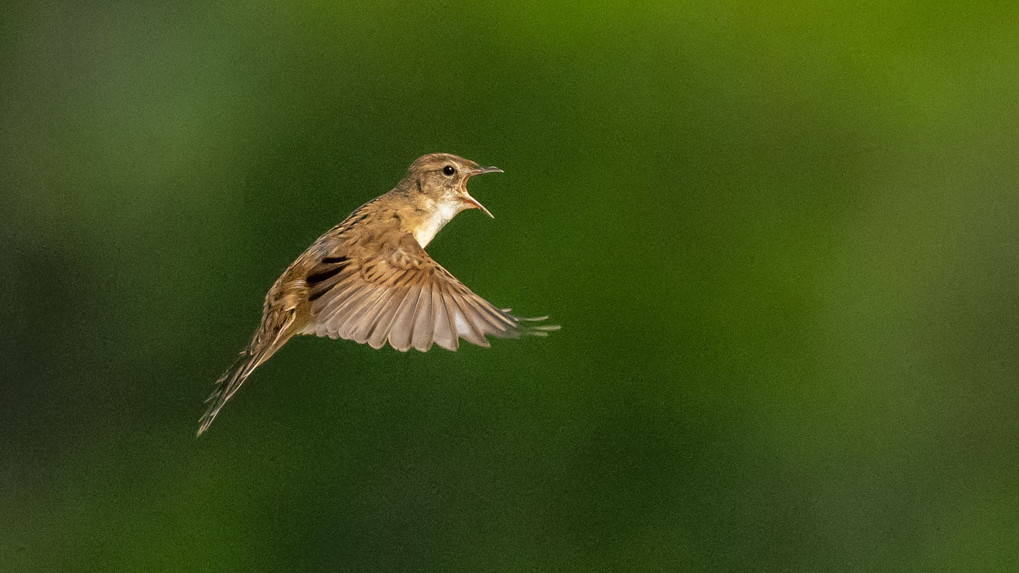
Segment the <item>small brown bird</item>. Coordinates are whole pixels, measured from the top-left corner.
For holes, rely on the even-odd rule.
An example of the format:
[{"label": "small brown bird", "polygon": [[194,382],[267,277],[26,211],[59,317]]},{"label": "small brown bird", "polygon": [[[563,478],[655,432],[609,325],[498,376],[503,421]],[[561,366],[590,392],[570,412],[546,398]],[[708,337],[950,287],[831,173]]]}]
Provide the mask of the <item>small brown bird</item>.
[{"label": "small brown bird", "polygon": [[530,324],[548,317],[522,318],[510,314],[510,309],[499,309],[472,292],[423,250],[441,228],[463,210],[476,208],[493,215],[467,192],[466,183],[472,176],[503,171],[495,167],[480,167],[477,163],[449,154],[427,154],[413,162],[404,178],[391,191],[359,207],[341,223],[321,236],[285,270],[266,295],[261,323],[248,347],[241,353],[235,364],[216,381],[217,387],[206,402],[211,404],[201,419],[198,435],[206,431],[221,409],[257,367],[267,360],[295,334],[312,334],[367,343],[377,350],[388,342],[394,349],[428,351],[434,344],[456,351],[460,337],[478,346],[489,346],[486,336],[516,338],[522,335],[544,336],[559,326]]}]

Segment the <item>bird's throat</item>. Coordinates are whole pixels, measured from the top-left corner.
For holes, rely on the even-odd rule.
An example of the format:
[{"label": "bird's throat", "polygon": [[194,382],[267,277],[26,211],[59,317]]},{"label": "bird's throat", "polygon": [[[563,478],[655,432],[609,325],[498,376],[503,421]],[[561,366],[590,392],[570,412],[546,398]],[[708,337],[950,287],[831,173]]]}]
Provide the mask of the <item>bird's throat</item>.
[{"label": "bird's throat", "polygon": [[426,209],[426,215],[414,225],[413,234],[416,240],[422,248],[425,248],[443,227],[447,223],[459,213],[462,208],[458,203],[451,201],[433,201]]}]

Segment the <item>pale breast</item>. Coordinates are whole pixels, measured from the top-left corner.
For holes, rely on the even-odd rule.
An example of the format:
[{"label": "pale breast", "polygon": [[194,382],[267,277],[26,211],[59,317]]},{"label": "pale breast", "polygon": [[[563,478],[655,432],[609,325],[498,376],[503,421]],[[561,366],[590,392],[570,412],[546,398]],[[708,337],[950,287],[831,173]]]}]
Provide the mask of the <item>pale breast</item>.
[{"label": "pale breast", "polygon": [[421,247],[425,248],[443,227],[447,223],[459,212],[459,205],[454,202],[449,201],[435,204],[430,215],[423,220],[413,232],[414,237]]}]

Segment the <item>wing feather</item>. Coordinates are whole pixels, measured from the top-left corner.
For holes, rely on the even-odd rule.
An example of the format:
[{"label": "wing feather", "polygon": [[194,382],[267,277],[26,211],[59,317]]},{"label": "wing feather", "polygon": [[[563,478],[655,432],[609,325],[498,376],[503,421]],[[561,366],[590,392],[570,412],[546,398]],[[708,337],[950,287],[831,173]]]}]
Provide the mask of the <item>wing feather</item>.
[{"label": "wing feather", "polygon": [[418,286],[412,286],[395,314],[389,333],[389,344],[401,352],[410,349],[414,316],[421,288]]},{"label": "wing feather", "polygon": [[430,289],[422,288],[419,297],[417,305],[417,310],[413,325],[412,343],[415,349],[422,352],[428,351],[432,347],[435,327],[432,309],[432,293]]},{"label": "wing feather", "polygon": [[464,309],[465,306],[461,297],[453,293],[445,295],[448,302],[447,307],[453,307],[456,328],[459,336],[472,343],[481,346],[488,347],[489,344],[474,322],[471,317]]},{"label": "wing feather", "polygon": [[434,322],[434,329],[433,337],[436,343],[442,347],[449,350],[457,350],[457,336],[451,325],[442,295],[437,288],[431,291]]},{"label": "wing feather", "polygon": [[369,344],[374,348],[378,349],[385,345],[388,339],[391,327],[397,311],[401,306],[404,300],[409,294],[409,287],[399,287],[392,291],[387,301],[382,309],[369,328],[368,337]]},{"label": "wing feather", "polygon": [[466,305],[474,314],[475,320],[487,326],[486,334],[497,336],[505,332],[514,325],[504,315],[498,314],[492,306],[472,293],[470,293],[462,298]]},{"label": "wing feather", "polygon": [[331,334],[340,335],[342,328],[358,305],[363,300],[374,290],[374,285],[362,284],[351,290],[350,294],[345,299],[337,299],[334,304],[327,309],[330,317],[327,322],[328,330]]},{"label": "wing feather", "polygon": [[312,317],[303,332],[366,343],[377,349],[388,343],[397,350],[406,351],[412,347],[423,352],[435,345],[451,350],[457,350],[461,338],[476,345],[489,347],[488,336],[514,338],[526,334],[542,335],[555,327],[524,324],[531,319],[519,318],[479,297],[424,252],[410,234],[406,234],[392,241],[396,246],[382,252],[364,247],[359,252],[348,243],[337,244],[332,250],[319,253],[322,262],[313,266],[307,278]]},{"label": "wing feather", "polygon": [[372,329],[377,323],[385,306],[395,293],[395,291],[377,287],[375,291],[368,301],[362,307],[352,319],[356,323],[350,333],[350,339],[360,343],[367,343]]}]

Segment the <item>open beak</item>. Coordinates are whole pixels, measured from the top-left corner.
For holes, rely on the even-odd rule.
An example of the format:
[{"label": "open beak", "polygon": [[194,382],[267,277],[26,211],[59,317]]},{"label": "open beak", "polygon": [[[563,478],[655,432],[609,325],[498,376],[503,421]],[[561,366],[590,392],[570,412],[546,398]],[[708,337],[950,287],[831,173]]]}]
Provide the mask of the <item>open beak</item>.
[{"label": "open beak", "polygon": [[489,166],[487,167],[483,167],[470,171],[470,176],[472,176],[489,173],[502,173],[503,170],[495,166]]},{"label": "open beak", "polygon": [[[464,194],[467,202],[471,207],[480,209],[491,218],[495,216],[485,207],[468,193],[465,190]],[[489,166],[487,167],[483,167],[470,171],[469,174],[472,177],[476,175],[491,173],[501,173],[504,171],[499,168],[494,166]]]},{"label": "open beak", "polygon": [[481,210],[491,218],[495,218],[490,211],[474,198],[467,193],[465,193],[465,197],[466,201],[471,208],[477,208]]}]

